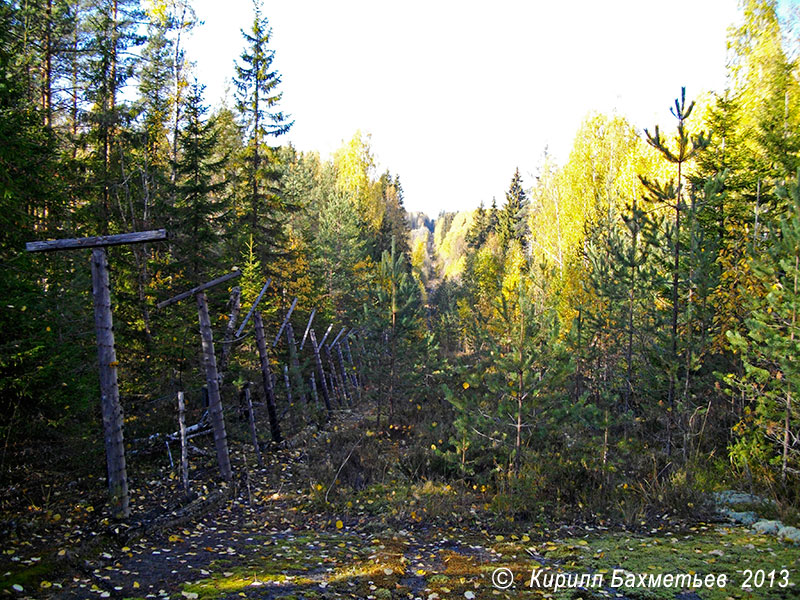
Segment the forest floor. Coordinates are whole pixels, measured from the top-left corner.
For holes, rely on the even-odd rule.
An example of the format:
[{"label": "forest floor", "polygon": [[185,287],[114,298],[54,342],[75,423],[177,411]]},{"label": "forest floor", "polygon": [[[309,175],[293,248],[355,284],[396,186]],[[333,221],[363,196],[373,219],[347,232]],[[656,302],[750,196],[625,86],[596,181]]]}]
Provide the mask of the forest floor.
[{"label": "forest floor", "polygon": [[[0,515],[4,539],[0,543],[0,597],[33,598],[309,599],[360,598],[371,600],[408,599],[555,598],[588,600],[598,598],[663,599],[800,598],[800,548],[723,522],[690,522],[666,518],[626,527],[596,520],[591,523],[516,522],[499,518],[479,491],[457,490],[446,484],[374,485],[326,504],[323,486],[309,489],[306,449],[286,449],[267,455],[265,468],[250,468],[248,478],[239,478],[215,509],[193,520],[127,538],[103,513],[102,485],[96,480],[82,483],[94,492],[94,496],[56,485],[46,505],[30,504]],[[166,499],[179,497],[177,479],[167,469],[151,479],[132,479],[133,514],[154,514],[175,508]],[[686,574],[715,577],[712,587],[640,586],[640,574]],[[247,464],[243,444],[233,457],[235,464]],[[725,587],[715,585],[721,575],[728,577]],[[200,499],[215,492],[200,488]],[[581,588],[561,588],[580,581]]]}]

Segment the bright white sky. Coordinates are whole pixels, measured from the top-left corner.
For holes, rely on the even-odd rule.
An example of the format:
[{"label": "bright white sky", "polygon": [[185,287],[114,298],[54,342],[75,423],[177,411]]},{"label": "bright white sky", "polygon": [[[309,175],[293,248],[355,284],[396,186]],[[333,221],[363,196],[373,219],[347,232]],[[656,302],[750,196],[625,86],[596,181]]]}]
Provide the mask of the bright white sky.
[{"label": "bright white sky", "polygon": [[[263,11],[272,25],[276,67],[282,75],[283,110],[293,116],[296,124],[282,142],[291,142],[300,150],[318,150],[324,158],[360,129],[372,135],[372,148],[382,170],[401,175],[407,209],[435,216],[441,210],[465,210],[496,197],[499,205],[518,165],[528,188],[546,147],[559,161],[567,158],[575,131],[588,112],[616,110],[641,129],[669,119],[668,110],[683,85],[689,98],[724,85],[727,28],[737,20],[737,0],[581,0],[475,1],[413,0],[383,2],[372,0],[266,0]],[[194,0],[198,17],[206,23],[196,29],[188,45],[188,57],[196,61],[198,79],[207,86],[206,101],[216,106],[230,84],[234,61],[244,48],[240,30],[252,26],[251,0]]]}]

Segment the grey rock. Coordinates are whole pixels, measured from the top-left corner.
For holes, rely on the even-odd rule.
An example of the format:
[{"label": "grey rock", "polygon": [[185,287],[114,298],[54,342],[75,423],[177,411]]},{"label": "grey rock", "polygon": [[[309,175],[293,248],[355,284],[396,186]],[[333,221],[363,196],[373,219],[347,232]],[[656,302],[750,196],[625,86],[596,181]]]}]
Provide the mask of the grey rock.
[{"label": "grey rock", "polygon": [[784,526],[780,521],[768,520],[761,520],[752,525],[752,527],[755,532],[763,534],[775,535]]}]

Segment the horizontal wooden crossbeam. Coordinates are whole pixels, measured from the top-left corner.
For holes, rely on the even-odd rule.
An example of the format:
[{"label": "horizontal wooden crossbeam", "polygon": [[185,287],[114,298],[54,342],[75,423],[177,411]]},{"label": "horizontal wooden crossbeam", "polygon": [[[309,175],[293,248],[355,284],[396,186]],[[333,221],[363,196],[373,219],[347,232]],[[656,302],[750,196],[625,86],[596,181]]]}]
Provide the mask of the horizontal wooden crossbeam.
[{"label": "horizontal wooden crossbeam", "polygon": [[165,229],[154,230],[102,236],[28,242],[25,249],[29,252],[39,252],[112,246],[153,241],[159,241],[167,239],[167,233]]}]

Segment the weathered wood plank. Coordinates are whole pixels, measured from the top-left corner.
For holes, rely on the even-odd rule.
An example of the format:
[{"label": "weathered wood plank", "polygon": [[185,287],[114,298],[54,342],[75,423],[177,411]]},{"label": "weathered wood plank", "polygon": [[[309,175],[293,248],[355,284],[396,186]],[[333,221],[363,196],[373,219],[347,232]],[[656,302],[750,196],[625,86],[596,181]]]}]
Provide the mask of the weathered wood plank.
[{"label": "weathered wood plank", "polygon": [[272,376],[264,333],[263,322],[260,312],[256,311],[253,316],[255,333],[260,362],[269,420],[271,435],[273,442],[277,444],[281,442],[281,434],[277,415],[273,380]]},{"label": "weathered wood plank", "polygon": [[191,289],[167,300],[161,302],[156,305],[157,309],[161,309],[181,301],[194,295],[196,295],[205,290],[233,279],[241,276],[241,271],[235,269],[234,271]]},{"label": "weathered wood plank", "polygon": [[266,282],[247,314],[245,318],[239,328],[236,332],[235,336],[236,338],[240,337],[246,326],[271,283],[271,277]]},{"label": "weathered wood plank", "polygon": [[313,328],[310,331],[310,338],[314,355],[317,373],[319,380],[325,406],[329,414],[332,412],[332,407],[330,402],[330,398],[327,387],[324,368],[320,356],[319,347],[317,343],[315,334]]},{"label": "weathered wood plank", "polygon": [[101,236],[95,236],[91,237],[53,240],[26,242],[26,248],[27,252],[39,252],[102,247],[163,240],[167,239],[167,233],[165,229]]},{"label": "weathered wood plank", "polygon": [[287,323],[288,323],[292,313],[298,301],[296,296],[293,301],[289,310],[284,318],[284,319],[272,344],[273,349],[276,346],[280,338]]},{"label": "weathered wood plank", "polygon": [[101,408],[107,464],[108,481],[111,512],[115,519],[126,519],[130,514],[123,432],[123,415],[119,397],[117,377],[117,363],[113,330],[108,266],[105,248],[95,248],[92,253],[91,267],[100,380]]},{"label": "weathered wood plank", "polygon": [[263,461],[259,445],[254,414],[251,397],[250,388],[250,384],[248,381],[242,389],[248,412],[248,416],[251,438],[259,467],[263,467]]},{"label": "weathered wood plank", "polygon": [[218,462],[223,479],[230,481],[232,477],[223,412],[220,394],[217,366],[213,343],[213,337],[206,296],[204,292],[200,291],[196,295],[203,352],[203,360],[206,372],[206,378],[209,396],[209,413],[214,434],[214,439]]},{"label": "weathered wood plank", "polygon": [[333,324],[330,324],[324,335],[322,339],[319,343],[319,347],[322,348],[325,344],[325,342],[331,330],[332,330]]},{"label": "weathered wood plank", "polygon": [[229,304],[231,310],[222,343],[221,356],[219,362],[219,369],[220,385],[222,385],[227,367],[228,362],[234,337],[234,330],[241,308],[241,287],[235,286],[231,292]]},{"label": "weathered wood plank", "polygon": [[188,458],[187,435],[187,429],[185,423],[185,412],[184,391],[177,391],[177,397],[179,416],[179,428],[181,448],[181,474],[183,489],[187,496],[190,492],[188,473]]},{"label": "weathered wood plank", "polygon": [[315,307],[312,311],[303,336],[301,342],[300,346],[300,350],[302,350],[306,341],[312,323],[317,310]]},{"label": "weathered wood plank", "polygon": [[343,327],[341,331],[339,333],[329,345],[331,348],[335,346],[342,335],[347,329],[348,328]]}]

